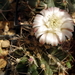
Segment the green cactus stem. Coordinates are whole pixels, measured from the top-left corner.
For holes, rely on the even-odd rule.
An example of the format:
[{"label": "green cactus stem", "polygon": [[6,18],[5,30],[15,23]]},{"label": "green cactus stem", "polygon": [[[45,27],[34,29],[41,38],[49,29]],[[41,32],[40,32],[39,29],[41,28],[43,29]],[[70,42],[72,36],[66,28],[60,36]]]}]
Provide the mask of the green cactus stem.
[{"label": "green cactus stem", "polygon": [[31,65],[30,63],[28,70],[28,74],[33,75],[38,75],[38,72],[37,67],[33,62]]},{"label": "green cactus stem", "polygon": [[38,5],[40,1],[41,0],[25,0],[32,8],[36,8]]},{"label": "green cactus stem", "polygon": [[53,75],[53,72],[48,63],[38,52],[37,57],[39,60],[41,69],[44,71],[44,75]]},{"label": "green cactus stem", "polygon": [[46,3],[48,8],[51,7],[55,7],[54,0],[45,0],[45,4]]}]

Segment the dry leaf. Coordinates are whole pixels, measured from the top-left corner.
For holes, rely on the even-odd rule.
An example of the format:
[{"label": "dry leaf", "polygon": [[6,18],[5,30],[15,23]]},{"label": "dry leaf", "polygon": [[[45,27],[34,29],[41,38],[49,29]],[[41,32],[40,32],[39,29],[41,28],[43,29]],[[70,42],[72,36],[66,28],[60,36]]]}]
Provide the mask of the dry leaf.
[{"label": "dry leaf", "polygon": [[0,56],[6,56],[8,54],[8,50],[7,50],[0,48]]},{"label": "dry leaf", "polygon": [[0,59],[0,68],[4,68],[7,64],[7,63],[4,59]]},{"label": "dry leaf", "polygon": [[0,55],[5,56],[9,55],[8,54],[8,50],[2,50],[2,53]]},{"label": "dry leaf", "polygon": [[13,30],[9,30],[11,31],[8,31],[7,35],[15,35],[15,31]]},{"label": "dry leaf", "polygon": [[6,48],[10,46],[10,41],[8,40],[3,40],[1,44],[1,48],[2,47]]},{"label": "dry leaf", "polygon": [[7,25],[9,25],[8,21],[5,25],[4,30],[4,32],[8,32],[9,30],[9,26]]}]

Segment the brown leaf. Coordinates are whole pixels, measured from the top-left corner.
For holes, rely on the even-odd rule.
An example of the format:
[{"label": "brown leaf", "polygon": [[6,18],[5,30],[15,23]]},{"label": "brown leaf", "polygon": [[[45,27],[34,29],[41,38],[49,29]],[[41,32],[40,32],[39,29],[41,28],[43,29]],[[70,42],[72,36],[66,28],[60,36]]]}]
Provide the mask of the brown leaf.
[{"label": "brown leaf", "polygon": [[4,68],[5,67],[7,63],[6,60],[2,59],[0,59],[0,68]]},{"label": "brown leaf", "polygon": [[10,46],[10,41],[8,40],[3,40],[1,43],[1,47],[5,47],[3,48],[8,47]]}]

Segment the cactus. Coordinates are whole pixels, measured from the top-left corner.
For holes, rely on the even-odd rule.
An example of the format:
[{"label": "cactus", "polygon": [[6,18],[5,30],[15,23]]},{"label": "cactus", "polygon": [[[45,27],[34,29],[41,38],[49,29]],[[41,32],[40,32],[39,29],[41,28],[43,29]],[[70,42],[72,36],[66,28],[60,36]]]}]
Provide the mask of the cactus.
[{"label": "cactus", "polygon": [[65,52],[60,49],[57,48],[59,47],[55,47],[54,49],[54,47],[50,49],[46,51],[45,51],[41,54],[40,52],[34,53],[34,50],[31,54],[31,51],[26,51],[25,56],[23,56],[20,60],[20,61],[17,66],[17,70],[20,72],[32,75],[40,75],[38,74],[43,75],[54,75],[56,72],[59,73],[63,72],[68,74],[67,69],[70,69],[72,67],[71,64],[72,59],[73,59],[71,55],[66,52]]},{"label": "cactus", "polygon": [[[71,63],[73,59],[71,54],[68,50],[64,49],[64,48],[63,46],[66,42],[67,41],[68,43],[71,41],[67,40],[66,39],[65,43],[63,43],[63,45],[59,45],[55,47],[55,46],[46,45],[42,45],[38,43],[39,42],[35,39],[34,35],[31,34],[33,33],[32,30],[31,28],[31,33],[29,30],[29,36],[27,36],[28,34],[26,36],[28,37],[25,38],[30,38],[25,41],[30,40],[29,41],[29,43],[27,43],[25,42],[26,48],[24,58],[27,58],[26,63],[25,61],[24,65],[27,65],[27,70],[25,71],[21,71],[30,75],[56,75],[54,74],[58,75],[60,73],[64,73],[68,74],[67,70],[70,69],[71,69],[72,65],[71,67]],[[66,11],[71,13],[74,12],[75,9],[74,2],[72,2],[69,0],[56,0],[58,1],[54,0],[25,0],[33,10],[34,9],[36,10],[32,12],[35,12],[33,13],[37,12],[36,9],[42,9],[40,10],[45,9],[52,7],[58,7],[62,9],[66,10]],[[67,45],[66,43],[65,47]],[[16,65],[19,66],[19,65],[20,64]],[[44,8],[39,8],[42,7]],[[49,48],[47,47],[50,46]]]},{"label": "cactus", "polygon": [[[27,70],[25,71],[21,71],[24,73],[27,73],[29,75],[57,75],[61,73],[66,74],[64,73],[68,74],[67,70],[70,69],[71,69],[72,65],[71,67],[71,63],[73,59],[71,53],[63,47],[66,42],[69,43],[71,42],[68,40],[67,40],[62,44],[64,45],[59,45],[55,47],[55,46],[46,45],[42,45],[39,43],[38,42],[35,38],[34,35],[32,35],[33,32],[31,28],[31,32],[29,31],[28,31],[29,35],[28,37],[26,33],[26,38],[30,38],[26,40],[27,42],[27,40],[30,42],[28,43],[25,42],[25,44],[26,48],[24,54],[25,52],[24,58],[25,58],[27,59],[25,63],[24,62],[25,67],[27,64],[27,68],[26,66]],[[33,9],[34,9],[36,10],[32,12],[34,12],[34,13],[38,11],[36,9],[42,9],[40,10],[45,9],[52,7],[58,7],[67,11],[68,12],[72,13],[74,11],[75,5],[74,7],[74,2],[72,2],[69,0],[56,0],[58,1],[54,0],[26,0],[24,1],[28,2],[29,6]],[[19,65],[18,63],[17,68]],[[67,45],[66,43],[65,47]],[[21,66],[22,64],[22,63],[20,64]],[[22,70],[22,66],[23,67],[22,65],[21,70]],[[44,8],[41,8],[42,7]]]},{"label": "cactus", "polygon": [[[38,12],[39,16],[42,16],[38,19],[39,21],[41,17],[43,18],[46,12],[50,11],[49,10],[44,13],[45,10],[48,10],[46,9],[51,8],[51,12],[53,8],[53,7],[58,7],[53,9],[55,9],[60,10],[58,9],[59,8],[60,8],[65,10],[66,11],[71,15],[73,12],[74,14],[75,8],[75,1],[71,0],[73,1],[67,0],[18,0],[20,1],[19,4],[21,3],[21,6],[23,2],[23,6],[21,7],[19,6],[18,12],[19,10],[18,16],[19,14],[19,19],[19,20],[23,18],[25,19],[21,21],[17,24],[20,24],[20,22],[23,22],[21,26],[21,37],[18,37],[18,36],[14,38],[13,38],[15,35],[10,39],[12,44],[13,44],[12,41],[15,41],[16,43],[17,44],[13,43],[17,46],[11,47],[14,45],[10,45],[11,50],[8,55],[10,56],[10,55],[14,57],[13,59],[15,59],[16,64],[15,68],[18,73],[18,75],[24,74],[25,75],[58,75],[63,73],[63,75],[66,74],[68,75],[68,69],[71,69],[72,68],[72,64],[71,62],[73,61],[73,57],[70,51],[69,51],[71,47],[71,40],[74,38],[68,39],[68,37],[70,38],[72,30],[67,28],[62,28],[62,30],[65,29],[69,31],[70,31],[70,33],[66,32],[64,35],[65,35],[66,39],[64,42],[62,41],[64,40],[60,41],[62,40],[60,38],[62,36],[60,33],[60,37],[59,37],[57,37],[59,43],[57,45],[57,39],[54,43],[54,45],[52,41],[51,40],[52,44],[50,44],[52,45],[48,44],[49,43],[47,39],[49,39],[48,37],[43,40],[42,39],[40,44],[38,40],[38,39],[36,39],[39,36],[39,38],[41,37],[43,33],[40,35],[40,32],[38,32],[35,34],[36,36],[36,38],[35,38],[34,34],[37,30],[41,31],[41,29],[37,29],[41,26],[37,26],[43,23],[38,22],[40,23],[35,27],[36,26],[33,23],[34,20],[36,15],[37,15]],[[57,21],[56,17],[54,14],[50,20],[52,19],[53,22]],[[55,25],[53,26],[54,23],[52,23],[52,28],[54,29],[54,28],[58,26]],[[46,43],[42,43],[45,39],[47,42],[47,44]],[[40,10],[44,10],[43,12],[40,13]],[[17,37],[19,38],[15,40],[12,40],[16,38],[17,38]],[[62,21],[56,23],[57,24],[61,22]],[[67,38],[67,34],[67,33],[69,34]],[[34,27],[32,28],[33,24],[34,25]],[[35,29],[34,32],[33,31],[33,29]],[[19,11],[20,9],[22,10],[20,11],[22,12]],[[20,14],[23,13],[24,15]],[[48,17],[51,15],[46,16]],[[46,33],[49,32],[48,30]],[[53,33],[54,35],[53,36],[56,34],[54,33]],[[62,10],[60,11],[61,13],[62,11]],[[60,14],[62,15],[64,13]],[[47,20],[45,19],[44,19],[42,20]],[[38,34],[39,34],[38,36],[36,35]],[[64,43],[61,44],[61,43],[62,42]],[[22,48],[22,49],[19,48],[23,47]],[[0,6],[1,8],[1,3]],[[3,0],[5,1],[7,0]],[[53,18],[54,16],[54,20]],[[59,19],[61,19],[60,17]],[[58,30],[57,28],[56,30]],[[65,16],[66,18],[66,15]],[[35,21],[36,23],[36,20]],[[59,34],[59,31],[58,32]]]}]

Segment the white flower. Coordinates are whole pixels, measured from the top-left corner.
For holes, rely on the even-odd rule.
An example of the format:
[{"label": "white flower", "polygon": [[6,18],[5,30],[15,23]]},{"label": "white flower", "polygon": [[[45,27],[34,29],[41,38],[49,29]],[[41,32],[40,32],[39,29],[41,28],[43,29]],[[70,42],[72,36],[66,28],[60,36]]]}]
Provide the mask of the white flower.
[{"label": "white flower", "polygon": [[71,39],[72,35],[72,33],[74,30],[74,24],[72,19],[68,13],[67,12],[60,9],[56,7],[50,7],[52,8],[44,9],[39,13],[41,14],[37,14],[35,17],[33,24],[33,26],[36,38],[39,38],[39,42],[43,44],[46,43],[47,44],[51,44],[52,46],[56,46],[61,43],[62,43],[67,39]]}]

